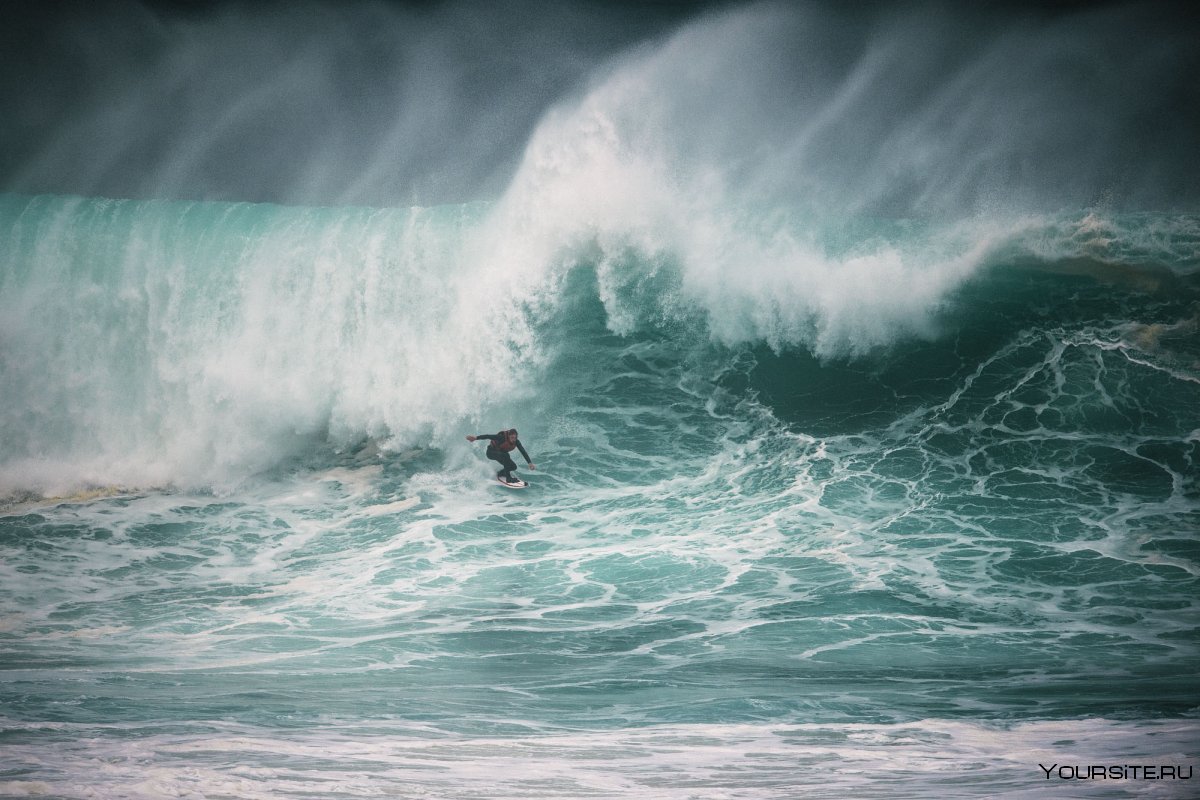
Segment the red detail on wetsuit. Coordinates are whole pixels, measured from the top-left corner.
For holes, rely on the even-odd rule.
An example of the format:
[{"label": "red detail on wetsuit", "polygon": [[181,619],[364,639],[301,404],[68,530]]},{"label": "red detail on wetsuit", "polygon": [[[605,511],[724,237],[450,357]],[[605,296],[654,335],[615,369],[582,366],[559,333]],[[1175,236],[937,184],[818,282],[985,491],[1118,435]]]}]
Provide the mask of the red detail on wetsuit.
[{"label": "red detail on wetsuit", "polygon": [[499,450],[506,452],[510,452],[516,449],[516,441],[510,442],[508,440],[506,431],[502,431],[499,435],[502,440],[498,443],[494,440],[492,440],[491,446]]}]

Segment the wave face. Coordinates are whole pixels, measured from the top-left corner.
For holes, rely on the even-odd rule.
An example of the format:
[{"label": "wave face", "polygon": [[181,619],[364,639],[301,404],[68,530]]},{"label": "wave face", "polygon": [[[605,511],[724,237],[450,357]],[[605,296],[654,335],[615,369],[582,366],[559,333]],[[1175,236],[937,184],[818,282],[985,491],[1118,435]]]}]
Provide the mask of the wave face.
[{"label": "wave face", "polygon": [[[0,795],[196,796],[785,797],[1061,796],[1062,780],[1038,765],[1195,765],[1200,550],[1200,222],[1172,130],[1122,161],[1141,133],[1133,119],[1185,94],[1172,71],[1194,58],[1170,26],[1117,7],[1054,16],[879,13],[865,26],[832,8],[766,4],[709,13],[630,35],[624,6],[556,20],[604,19],[629,47],[572,62],[583,77],[536,100],[539,117],[510,154],[490,152],[451,186],[405,173],[431,195],[471,194],[443,204],[386,198],[384,160],[290,176],[202,170],[217,144],[152,117],[150,168],[139,173],[113,142],[98,141],[97,164],[124,165],[125,199],[103,199],[100,167],[67,187],[58,171],[94,117],[72,119],[0,197],[0,722],[7,758]],[[148,53],[197,60],[251,11],[166,19]],[[516,425],[535,463],[523,493],[498,488],[473,435]],[[412,21],[393,6],[344,6],[318,18],[336,32]],[[286,68],[235,107],[269,128]],[[1154,34],[1162,46],[1111,73],[1096,52]],[[421,19],[445,41],[470,10],[451,3]],[[1058,149],[1105,113],[1113,122],[1083,150]],[[1113,797],[1147,792],[1147,783],[1127,776],[1104,784]],[[481,62],[507,64],[476,26]],[[1183,798],[1190,782],[1171,779],[1149,789]],[[219,100],[219,89],[182,83],[182,95]],[[151,57],[149,86],[166,79]]]},{"label": "wave face", "polygon": [[487,391],[506,390],[508,374],[523,360],[521,340],[509,346],[486,280],[467,273],[460,244],[474,211],[468,207],[423,210],[299,209],[271,206],[8,197],[4,202],[6,262],[15,267],[6,277],[5,308],[11,331],[5,390],[8,488],[52,489],[57,482],[200,486],[232,483],[324,440],[343,445],[370,435],[407,435],[444,428],[483,404]]}]

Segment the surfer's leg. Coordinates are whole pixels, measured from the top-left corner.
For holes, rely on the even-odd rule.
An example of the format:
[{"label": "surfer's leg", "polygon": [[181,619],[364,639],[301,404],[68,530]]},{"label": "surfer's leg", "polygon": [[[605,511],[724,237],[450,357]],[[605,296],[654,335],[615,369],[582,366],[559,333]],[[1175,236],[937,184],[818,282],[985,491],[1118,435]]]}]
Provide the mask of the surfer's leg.
[{"label": "surfer's leg", "polygon": [[505,452],[501,452],[498,460],[504,468],[499,474],[503,481],[510,482],[512,477],[512,472],[517,466],[509,454]]},{"label": "surfer's leg", "polygon": [[516,469],[516,465],[508,453],[500,450],[489,447],[486,452],[488,458],[497,462],[504,468],[497,473],[498,478],[506,482],[510,481],[512,471]]},{"label": "surfer's leg", "polygon": [[487,453],[487,457],[499,463],[504,469],[500,470],[496,475],[499,479],[507,483],[512,479],[512,471],[517,468],[516,462],[512,461],[512,456],[501,450],[494,450]]},{"label": "surfer's leg", "polygon": [[[486,455],[488,459],[498,462],[503,466],[503,459],[506,455],[502,452],[490,447],[486,450]],[[504,480],[504,470],[497,472],[497,477]]]}]

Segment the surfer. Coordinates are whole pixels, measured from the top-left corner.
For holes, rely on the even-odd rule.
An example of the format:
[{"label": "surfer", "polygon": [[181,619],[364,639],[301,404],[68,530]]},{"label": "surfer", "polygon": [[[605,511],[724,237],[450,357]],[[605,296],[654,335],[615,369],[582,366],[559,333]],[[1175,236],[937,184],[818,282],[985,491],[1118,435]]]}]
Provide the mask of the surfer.
[{"label": "surfer", "polygon": [[530,469],[535,471],[536,467],[518,438],[518,431],[514,427],[495,434],[467,435],[466,439],[471,443],[479,439],[487,439],[489,443],[486,452],[487,457],[500,463],[504,469],[497,473],[498,479],[505,483],[512,484],[522,483],[519,478],[514,478],[512,472],[518,467],[509,454],[512,450],[517,449],[525,459]]}]

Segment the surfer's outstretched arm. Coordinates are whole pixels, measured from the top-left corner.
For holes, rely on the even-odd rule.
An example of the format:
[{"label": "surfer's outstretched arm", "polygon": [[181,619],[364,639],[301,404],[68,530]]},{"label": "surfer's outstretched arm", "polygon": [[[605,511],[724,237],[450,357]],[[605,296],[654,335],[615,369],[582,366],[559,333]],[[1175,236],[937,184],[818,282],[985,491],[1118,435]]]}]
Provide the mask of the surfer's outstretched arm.
[{"label": "surfer's outstretched arm", "polygon": [[495,444],[501,437],[495,434],[480,434],[478,435],[467,435],[466,438],[468,442],[473,442],[479,439],[487,439],[490,443]]},{"label": "surfer's outstretched arm", "polygon": [[536,466],[534,465],[525,449],[518,439],[516,445],[521,454],[526,461],[529,468],[536,471]]}]

